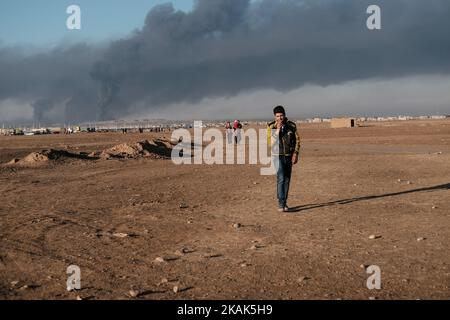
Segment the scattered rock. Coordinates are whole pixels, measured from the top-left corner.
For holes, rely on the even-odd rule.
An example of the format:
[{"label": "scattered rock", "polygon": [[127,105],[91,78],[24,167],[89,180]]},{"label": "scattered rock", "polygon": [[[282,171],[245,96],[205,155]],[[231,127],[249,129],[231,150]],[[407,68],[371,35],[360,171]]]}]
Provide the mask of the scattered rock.
[{"label": "scattered rock", "polygon": [[179,287],[178,286],[174,286],[173,288],[173,292],[176,293],[180,292],[179,291]]},{"label": "scattered rock", "polygon": [[114,233],[113,236],[120,238],[125,238],[129,236],[128,234],[124,233]]},{"label": "scattered rock", "polygon": [[233,226],[235,229],[238,229],[243,226],[239,223],[234,223]]},{"label": "scattered rock", "polygon": [[432,209],[437,209],[437,206],[432,206]]},{"label": "scattered rock", "polygon": [[417,241],[422,241],[427,239],[423,237],[419,237],[418,239],[417,237]]},{"label": "scattered rock", "polygon": [[368,300],[376,300],[377,298],[372,296],[368,298],[370,299]]},{"label": "scattered rock", "polygon": [[133,298],[135,298],[139,296],[139,291],[135,290],[130,290],[129,292],[129,296]]},{"label": "scattered rock", "polygon": [[371,235],[370,234],[369,239],[378,239],[382,237],[379,235]]},{"label": "scattered rock", "polygon": [[76,300],[84,300],[78,295],[77,295]]},{"label": "scattered rock", "polygon": [[159,257],[155,258],[154,262],[159,263],[164,263],[165,261],[166,260],[162,257]]},{"label": "scattered rock", "polygon": [[14,287],[20,282],[18,281],[12,281],[11,284],[12,287]]},{"label": "scattered rock", "polygon": [[304,276],[302,276],[298,278],[297,281],[299,283],[301,283],[305,281],[310,279],[311,278]]},{"label": "scattered rock", "polygon": [[188,248],[184,247],[180,249],[175,251],[175,254],[182,255],[186,254],[191,253],[194,251]]},{"label": "scattered rock", "polygon": [[413,183],[410,181],[405,182],[409,185]]},{"label": "scattered rock", "polygon": [[25,286],[20,287],[19,290],[24,290],[29,289],[29,286],[27,285],[23,285]]},{"label": "scattered rock", "polygon": [[180,209],[185,209],[189,207],[186,203],[181,203],[179,206]]}]

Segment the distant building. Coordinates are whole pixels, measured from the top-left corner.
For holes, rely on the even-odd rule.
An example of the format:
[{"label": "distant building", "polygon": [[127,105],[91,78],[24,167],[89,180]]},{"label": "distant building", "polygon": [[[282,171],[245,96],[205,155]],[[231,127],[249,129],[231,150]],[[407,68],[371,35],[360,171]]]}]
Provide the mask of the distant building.
[{"label": "distant building", "polygon": [[331,128],[347,128],[354,127],[356,126],[356,122],[354,118],[332,118],[331,121]]},{"label": "distant building", "polygon": [[434,115],[429,118],[433,119],[445,119],[446,117],[442,115]]},{"label": "distant building", "polygon": [[14,133],[14,129],[7,128],[5,129],[0,128],[0,135],[13,135]]}]

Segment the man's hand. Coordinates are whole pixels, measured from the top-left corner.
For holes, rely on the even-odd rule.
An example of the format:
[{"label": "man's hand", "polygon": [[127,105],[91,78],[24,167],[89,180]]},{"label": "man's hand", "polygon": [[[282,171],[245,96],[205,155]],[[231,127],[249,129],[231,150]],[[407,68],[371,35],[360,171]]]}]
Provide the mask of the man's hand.
[{"label": "man's hand", "polygon": [[281,120],[277,119],[276,122],[276,129],[278,129],[278,130],[282,127],[283,123]]},{"label": "man's hand", "polygon": [[298,155],[297,153],[293,153],[292,158],[292,163],[295,164],[298,162]]}]

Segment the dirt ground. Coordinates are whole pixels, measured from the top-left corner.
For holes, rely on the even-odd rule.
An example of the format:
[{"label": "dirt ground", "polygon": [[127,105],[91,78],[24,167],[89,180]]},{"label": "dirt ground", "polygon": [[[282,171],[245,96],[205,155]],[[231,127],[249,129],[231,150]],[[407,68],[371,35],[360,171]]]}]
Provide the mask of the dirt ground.
[{"label": "dirt ground", "polygon": [[[21,158],[32,152],[48,148],[88,152],[99,151],[117,144],[155,138],[163,134],[151,133],[138,134],[104,133],[61,135],[0,137],[0,299],[177,299],[450,299],[450,272],[450,120],[369,123],[357,128],[331,129],[323,125],[299,125],[302,142],[301,158],[293,172],[289,201],[293,212],[277,213],[275,176],[260,176],[260,165],[176,165],[166,159],[124,159],[96,160],[74,159],[31,168],[3,165],[13,158]],[[66,290],[67,268],[76,264],[81,270],[81,290],[72,293]],[[365,267],[376,264],[381,269],[381,290],[366,288],[367,273]]]}]

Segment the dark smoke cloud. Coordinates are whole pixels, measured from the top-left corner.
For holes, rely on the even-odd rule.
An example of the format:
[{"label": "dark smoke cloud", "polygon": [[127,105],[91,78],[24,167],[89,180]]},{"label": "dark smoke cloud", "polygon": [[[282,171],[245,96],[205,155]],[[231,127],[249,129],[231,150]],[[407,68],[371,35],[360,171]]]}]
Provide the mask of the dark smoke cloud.
[{"label": "dark smoke cloud", "polygon": [[[206,97],[229,97],[245,91],[263,89],[290,90],[306,84],[328,85],[347,81],[374,78],[391,78],[419,74],[450,73],[450,67],[450,2],[445,0],[264,0],[252,3],[248,0],[198,0],[192,12],[176,11],[171,4],[156,6],[147,15],[144,26],[127,38],[113,42],[106,48],[97,48],[81,45],[55,50],[44,54],[25,56],[12,49],[0,49],[0,100],[13,97],[27,98],[32,101],[51,101],[65,108],[65,117],[74,120],[121,118],[138,108],[158,109],[170,104],[184,102],[195,103]],[[369,31],[366,27],[366,9],[371,3],[382,7],[382,31]],[[35,118],[44,117],[47,109],[35,106]]]}]

